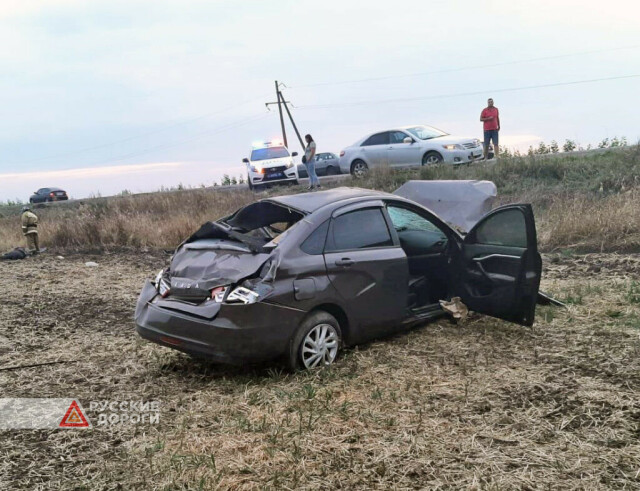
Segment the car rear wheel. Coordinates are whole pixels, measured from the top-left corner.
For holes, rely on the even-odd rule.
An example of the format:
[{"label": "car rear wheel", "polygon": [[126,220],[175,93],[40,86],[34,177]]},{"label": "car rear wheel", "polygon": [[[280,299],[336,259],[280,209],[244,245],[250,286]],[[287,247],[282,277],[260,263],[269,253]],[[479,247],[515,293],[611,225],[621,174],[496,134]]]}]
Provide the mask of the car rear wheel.
[{"label": "car rear wheel", "polygon": [[299,327],[291,344],[288,365],[293,370],[301,369],[308,370],[333,364],[341,347],[342,341],[342,335],[338,321],[330,314],[324,311],[317,311],[306,318]]},{"label": "car rear wheel", "polygon": [[326,175],[337,175],[338,173],[337,169],[336,168],[332,166],[328,166],[326,170]]},{"label": "car rear wheel", "polygon": [[431,151],[426,153],[423,157],[422,161],[422,165],[432,165],[437,164],[443,162],[443,158],[442,155],[437,152],[433,151]]},{"label": "car rear wheel", "polygon": [[365,176],[365,175],[368,171],[368,167],[366,163],[364,161],[360,160],[356,160],[352,163],[351,168],[351,174],[355,177],[360,178]]}]

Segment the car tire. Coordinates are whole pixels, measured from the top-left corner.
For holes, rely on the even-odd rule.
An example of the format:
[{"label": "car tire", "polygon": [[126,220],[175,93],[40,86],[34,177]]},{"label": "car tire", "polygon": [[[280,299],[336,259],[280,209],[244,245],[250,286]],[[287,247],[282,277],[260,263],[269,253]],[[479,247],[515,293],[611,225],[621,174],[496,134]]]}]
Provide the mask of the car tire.
[{"label": "car tire", "polygon": [[333,166],[328,166],[326,169],[326,175],[331,176],[336,175],[338,174],[338,170]]},{"label": "car tire", "polygon": [[34,204],[34,202],[33,198],[30,198],[29,200],[30,204]]},{"label": "car tire", "polygon": [[357,159],[351,165],[351,173],[355,178],[360,178],[365,176],[369,169],[367,164],[363,160]]},{"label": "car tire", "polygon": [[422,163],[423,166],[428,165],[433,165],[438,164],[443,162],[443,158],[441,154],[437,152],[433,151],[429,151],[431,152],[428,152],[423,156]]},{"label": "car tire", "polygon": [[[342,345],[342,334],[338,321],[330,314],[324,311],[316,311],[304,319],[298,328],[290,344],[288,366],[293,371],[311,369],[334,364]],[[319,348],[317,344],[318,339],[324,339],[323,343]]]}]

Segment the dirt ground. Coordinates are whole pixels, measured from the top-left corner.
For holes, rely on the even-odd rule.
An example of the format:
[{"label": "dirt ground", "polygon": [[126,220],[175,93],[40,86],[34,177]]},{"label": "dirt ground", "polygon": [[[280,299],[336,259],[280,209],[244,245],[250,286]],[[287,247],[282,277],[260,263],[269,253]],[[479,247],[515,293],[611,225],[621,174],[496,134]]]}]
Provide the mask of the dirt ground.
[{"label": "dirt ground", "polygon": [[[97,255],[72,255],[58,260],[53,253],[13,263],[0,262],[0,385],[3,397],[62,397],[79,399],[87,410],[90,401],[160,401],[160,423],[97,425],[97,414],[87,411],[93,429],[0,431],[0,489],[261,489],[265,488],[382,489],[444,488],[501,489],[640,489],[640,255],[546,256],[543,289],[566,301],[569,308],[539,307],[535,327],[525,328],[477,315],[457,325],[441,320],[400,335],[346,351],[334,368],[309,373],[289,374],[276,365],[239,368],[217,367],[141,340],[134,331],[133,312],[142,281],[159,270],[168,257],[140,252]],[[56,361],[65,362],[41,367],[3,370],[8,367]],[[85,267],[87,260],[99,263],[97,267]]]}]

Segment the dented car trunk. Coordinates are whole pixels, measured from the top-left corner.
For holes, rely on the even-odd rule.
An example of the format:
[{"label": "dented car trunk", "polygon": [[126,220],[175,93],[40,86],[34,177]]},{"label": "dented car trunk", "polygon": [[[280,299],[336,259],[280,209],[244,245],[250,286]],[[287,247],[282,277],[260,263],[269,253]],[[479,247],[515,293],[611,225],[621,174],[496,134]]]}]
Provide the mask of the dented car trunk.
[{"label": "dented car trunk", "polygon": [[[265,281],[273,281],[273,272],[277,267],[279,254],[275,253],[280,237],[305,215],[286,207],[268,202],[259,202],[244,208],[235,214],[217,222],[208,222],[178,247],[167,272],[170,285],[169,294],[170,298],[200,301],[210,298],[213,290],[219,287],[228,287],[239,284],[248,279],[256,277]],[[274,230],[270,233],[267,228],[276,223],[287,224],[285,230],[279,234]]]}]

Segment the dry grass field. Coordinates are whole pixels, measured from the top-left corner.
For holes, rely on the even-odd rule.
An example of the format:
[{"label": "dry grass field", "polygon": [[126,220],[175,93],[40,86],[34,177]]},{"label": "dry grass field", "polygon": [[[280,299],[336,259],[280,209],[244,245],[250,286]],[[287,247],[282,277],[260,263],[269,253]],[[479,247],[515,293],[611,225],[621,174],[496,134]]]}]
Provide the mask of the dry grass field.
[{"label": "dry grass field", "polygon": [[[561,254],[545,256],[544,288],[569,304],[567,309],[540,306],[535,327],[526,328],[476,315],[457,325],[443,320],[345,352],[333,368],[309,373],[289,374],[276,365],[225,369],[140,340],[133,329],[132,310],[142,281],[158,269],[168,256],[143,252],[99,255],[71,254],[61,261],[50,255],[0,265],[3,288],[2,315],[0,319],[0,367],[58,361],[71,363],[0,371],[3,397],[77,397],[87,410],[91,401],[160,401],[160,424],[96,425],[97,414],[87,411],[94,427],[88,430],[10,431],[0,432],[0,489],[180,490],[203,489],[453,489],[631,489],[640,487],[640,257],[636,255],[599,254],[576,256]],[[96,268],[83,266],[90,259],[100,263]]]},{"label": "dry grass field", "polygon": [[[409,179],[488,179],[496,183],[501,203],[529,202],[534,205],[538,227],[540,247],[545,251],[569,249],[585,252],[640,252],[640,177],[640,147],[636,146],[599,153],[548,157],[540,156],[503,158],[499,163],[476,163],[472,165],[456,167],[445,165],[402,171],[382,169],[361,180],[349,178],[327,186],[347,185],[376,189],[392,192]],[[38,207],[35,211],[40,217],[41,244],[49,247],[90,251],[97,251],[125,247],[173,248],[206,221],[219,218],[260,197],[304,191],[303,186],[279,187],[255,194],[247,190],[194,189],[84,200]],[[0,251],[11,249],[22,243],[19,221],[19,207],[0,207]]]},{"label": "dry grass field", "polygon": [[[301,187],[269,190],[256,196],[248,191],[190,190],[64,203],[39,209],[42,242],[51,252],[17,262],[0,262],[0,386],[4,397],[47,397],[78,398],[94,426],[86,430],[0,431],[0,489],[150,490],[241,489],[640,489],[640,152],[637,146],[615,152],[553,158],[515,158],[458,168],[442,166],[399,172],[379,171],[358,182],[347,178],[345,184],[392,191],[408,179],[490,179],[497,183],[501,202],[533,202],[545,261],[542,288],[566,303],[568,308],[538,307],[534,328],[525,328],[475,314],[456,325],[445,319],[346,351],[331,369],[291,374],[277,364],[234,368],[217,366],[141,340],[134,331],[133,312],[140,287],[170,259],[161,249],[171,249],[205,221],[218,218],[261,196],[302,191]],[[90,409],[91,402],[160,401],[159,423],[98,425],[98,414]],[[17,212],[0,206],[0,249],[10,249],[21,242]],[[52,362],[60,363],[31,367],[20,366]]]}]

